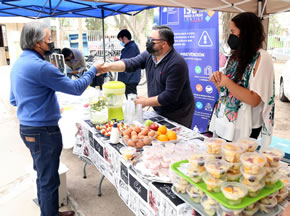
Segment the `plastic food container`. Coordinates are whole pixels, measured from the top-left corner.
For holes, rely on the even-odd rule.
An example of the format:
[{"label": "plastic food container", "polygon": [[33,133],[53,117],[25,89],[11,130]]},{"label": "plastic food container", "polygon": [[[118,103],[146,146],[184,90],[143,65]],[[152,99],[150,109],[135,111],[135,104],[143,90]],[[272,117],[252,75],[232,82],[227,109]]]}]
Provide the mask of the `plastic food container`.
[{"label": "plastic food container", "polygon": [[237,143],[239,143],[246,147],[246,152],[254,152],[257,148],[259,144],[259,141],[257,139],[249,138],[244,138],[237,141]]},{"label": "plastic food container", "polygon": [[252,208],[245,208],[243,212],[242,213],[243,216],[252,216],[259,211],[259,205],[258,203],[254,203]]},{"label": "plastic food container", "polygon": [[240,173],[234,174],[227,172],[227,176],[226,174],[227,178],[227,181],[235,181],[239,180],[242,174]]},{"label": "plastic food container", "polygon": [[228,171],[227,172],[227,180],[230,181],[234,181],[238,180],[241,175],[240,166],[241,168],[241,163],[232,163],[226,162],[228,163],[230,167]]},{"label": "plastic food container", "polygon": [[223,159],[222,158],[222,155],[220,154],[221,155],[208,154],[207,152],[206,156],[207,160],[216,160],[214,159],[219,160]]},{"label": "plastic food container", "polygon": [[247,153],[243,153],[240,158],[242,164],[244,168],[245,173],[252,174],[256,175],[262,172],[263,172],[263,168],[266,162],[266,158],[261,154],[254,152],[245,152]]},{"label": "plastic food container", "polygon": [[[264,186],[265,186],[265,183],[263,181],[259,181],[257,185],[253,185],[245,184],[248,189],[248,196],[251,197],[256,197]],[[242,183],[244,182],[244,178],[243,175],[240,179],[240,182]]]},{"label": "plastic food container", "polygon": [[245,172],[243,167],[241,167],[241,172],[244,178],[244,179],[242,183],[243,183],[250,186],[257,186],[265,175],[266,173],[265,169],[261,169],[261,173],[257,174],[258,175],[250,174],[249,174]]},{"label": "plastic food container", "polygon": [[207,187],[207,190],[210,192],[220,192],[221,190],[220,188],[222,183],[224,183],[226,178],[225,179],[225,175],[223,178],[219,179],[217,179],[212,176],[208,173],[206,173],[202,178],[205,183]]},{"label": "plastic food container", "polygon": [[226,207],[220,204],[220,208],[218,212],[218,215],[223,216],[241,216],[242,214],[243,209],[244,211],[243,207],[242,209],[235,210],[226,208]]},{"label": "plastic food container", "polygon": [[224,177],[229,168],[229,165],[223,160],[210,160],[205,163],[205,167],[208,173],[214,177],[215,178],[220,178]]},{"label": "plastic food container", "polygon": [[204,193],[194,186],[191,185],[187,187],[187,191],[186,189],[188,195],[192,201],[196,203],[200,203],[200,201],[201,197],[205,194]]},{"label": "plastic food container", "polygon": [[187,175],[188,176],[190,177],[193,182],[198,183],[202,181],[202,176],[206,173],[205,171],[203,172],[195,171],[197,170],[192,171],[188,170]]},{"label": "plastic food container", "polygon": [[222,139],[218,138],[206,138],[204,141],[206,148],[206,150],[208,154],[221,155],[222,151],[222,145],[226,143],[226,141]]},{"label": "plastic food container", "polygon": [[189,162],[192,167],[193,168],[200,171],[201,172],[205,171],[205,167],[203,166],[205,166],[206,158],[205,154],[200,152],[199,152],[192,154],[190,158],[189,157]]},{"label": "plastic food container", "polygon": [[276,195],[278,195],[278,192],[274,192],[276,193],[273,193],[269,195],[268,196],[261,199],[260,202],[262,204],[270,205],[275,203],[276,199]]},{"label": "plastic food container", "polygon": [[282,151],[277,149],[271,148],[264,148],[262,152],[265,157],[266,157],[267,161],[266,166],[273,167],[278,167],[279,165],[280,160],[284,157],[285,153]]},{"label": "plastic food container", "polygon": [[185,194],[188,186],[189,184],[186,180],[180,177],[178,177],[174,180],[173,184],[174,188],[175,188],[176,192]]},{"label": "plastic food container", "polygon": [[271,212],[273,208],[277,205],[277,199],[275,198],[273,198],[273,200],[271,204],[266,204],[260,203],[260,210],[265,213],[267,214]]},{"label": "plastic food container", "polygon": [[224,160],[228,162],[235,163],[241,162],[240,161],[240,156],[244,151],[245,153],[246,147],[243,146],[237,143],[225,143],[222,148],[223,156]]},{"label": "plastic food container", "polygon": [[228,201],[230,205],[237,205],[241,203],[243,198],[247,195],[248,191],[247,187],[244,185],[240,183],[234,182],[226,182],[221,185],[221,190],[224,195]]},{"label": "plastic food container", "polygon": [[268,188],[273,188],[277,182],[281,178],[281,174],[279,173],[276,174],[272,177],[268,178],[267,176],[265,179],[265,187]]},{"label": "plastic food container", "polygon": [[218,209],[218,203],[214,200],[213,199],[206,196],[203,196],[201,199],[201,204],[203,207],[206,213],[210,216],[214,216]]},{"label": "plastic food container", "polygon": [[276,197],[278,203],[284,202],[283,201],[286,197],[287,199],[288,193],[288,189],[286,192],[277,194]]},{"label": "plastic food container", "polygon": [[129,147],[123,147],[120,149],[120,153],[121,153],[123,158],[126,160],[131,160],[134,156],[134,155],[136,152],[136,148],[131,147],[127,146]]},{"label": "plastic food container", "polygon": [[278,172],[280,167],[269,167],[265,166],[266,173],[266,177],[272,177]]}]

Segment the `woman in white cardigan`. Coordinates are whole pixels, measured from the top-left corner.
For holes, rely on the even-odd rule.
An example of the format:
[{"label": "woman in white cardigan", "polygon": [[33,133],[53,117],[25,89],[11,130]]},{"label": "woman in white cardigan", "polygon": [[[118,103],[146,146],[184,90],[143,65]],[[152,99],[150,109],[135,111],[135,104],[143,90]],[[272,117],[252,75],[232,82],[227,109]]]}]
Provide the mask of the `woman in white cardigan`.
[{"label": "woman in white cardigan", "polygon": [[260,19],[254,13],[246,12],[234,17],[230,23],[230,27],[231,33],[228,40],[228,44],[233,52],[228,61],[224,72],[217,71],[213,73],[210,79],[216,86],[220,92],[218,102],[214,110],[209,129],[220,137],[230,141],[234,141],[243,138],[249,137],[257,139],[261,131],[262,139],[262,145],[269,145],[271,141],[272,130],[274,122],[274,99],[275,95],[274,88],[274,69],[271,56],[262,48],[265,37],[263,26]]}]

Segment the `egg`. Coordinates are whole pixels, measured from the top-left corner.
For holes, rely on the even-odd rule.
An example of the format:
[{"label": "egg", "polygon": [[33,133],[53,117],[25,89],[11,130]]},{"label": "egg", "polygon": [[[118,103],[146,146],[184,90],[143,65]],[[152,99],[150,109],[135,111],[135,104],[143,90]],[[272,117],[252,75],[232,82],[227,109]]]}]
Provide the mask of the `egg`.
[{"label": "egg", "polygon": [[123,139],[124,138],[126,140],[128,140],[130,137],[128,135],[124,135]]},{"label": "egg", "polygon": [[144,145],[143,140],[142,142],[141,140],[137,142],[136,145],[137,148],[142,148]]},{"label": "egg", "polygon": [[153,137],[155,136],[155,131],[150,131],[148,134],[148,136]]},{"label": "egg", "polygon": [[135,132],[140,133],[141,132],[141,128],[137,126],[135,126],[134,129]]},{"label": "egg", "polygon": [[135,147],[135,142],[131,140],[130,140],[127,142],[128,146]]},{"label": "egg", "polygon": [[131,133],[131,137],[134,137],[132,136],[137,135],[137,132],[133,131]]},{"label": "egg", "polygon": [[129,137],[130,136],[130,132],[126,130],[126,131],[123,132],[123,136],[128,136]]},{"label": "egg", "polygon": [[145,136],[144,135],[140,135],[139,133],[138,138],[139,139],[144,139]]},{"label": "egg", "polygon": [[146,128],[142,130],[143,135],[148,135],[149,131],[150,130]]},{"label": "egg", "polygon": [[127,130],[130,134],[133,130],[130,126]]},{"label": "egg", "polygon": [[132,138],[133,141],[137,141],[138,140],[138,136],[137,135],[133,135]]}]

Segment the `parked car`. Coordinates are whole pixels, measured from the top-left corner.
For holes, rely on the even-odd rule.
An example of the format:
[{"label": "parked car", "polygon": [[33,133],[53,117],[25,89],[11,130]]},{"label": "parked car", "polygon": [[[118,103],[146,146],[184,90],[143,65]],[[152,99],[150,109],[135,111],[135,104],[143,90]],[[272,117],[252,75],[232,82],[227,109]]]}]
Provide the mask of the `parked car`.
[{"label": "parked car", "polygon": [[273,59],[276,60],[281,61],[285,61],[290,60],[290,49],[286,48],[275,48],[270,52],[271,54]]},{"label": "parked car", "polygon": [[288,102],[290,99],[290,60],[288,60],[284,67],[284,68],[281,75],[280,82],[280,86],[279,99],[283,102]]}]

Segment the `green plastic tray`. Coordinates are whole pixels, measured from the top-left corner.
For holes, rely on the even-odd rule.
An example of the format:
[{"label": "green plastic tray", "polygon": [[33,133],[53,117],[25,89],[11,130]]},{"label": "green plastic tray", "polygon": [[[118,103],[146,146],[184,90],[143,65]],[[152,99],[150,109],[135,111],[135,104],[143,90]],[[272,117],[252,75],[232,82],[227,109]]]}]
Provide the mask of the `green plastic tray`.
[{"label": "green plastic tray", "polygon": [[189,161],[187,160],[182,160],[171,165],[171,169],[178,175],[185,179],[190,183],[198,188],[209,196],[211,197],[220,203],[227,208],[232,209],[239,209],[244,208],[251,204],[252,204],[265,197],[277,191],[283,187],[283,183],[279,180],[274,187],[270,189],[268,188],[263,188],[256,197],[250,197],[246,196],[239,205],[230,205],[227,200],[224,196],[222,192],[216,193],[207,191],[207,188],[205,182],[195,183],[191,180],[191,178],[186,175],[179,170],[180,165],[185,163],[189,163]]}]

